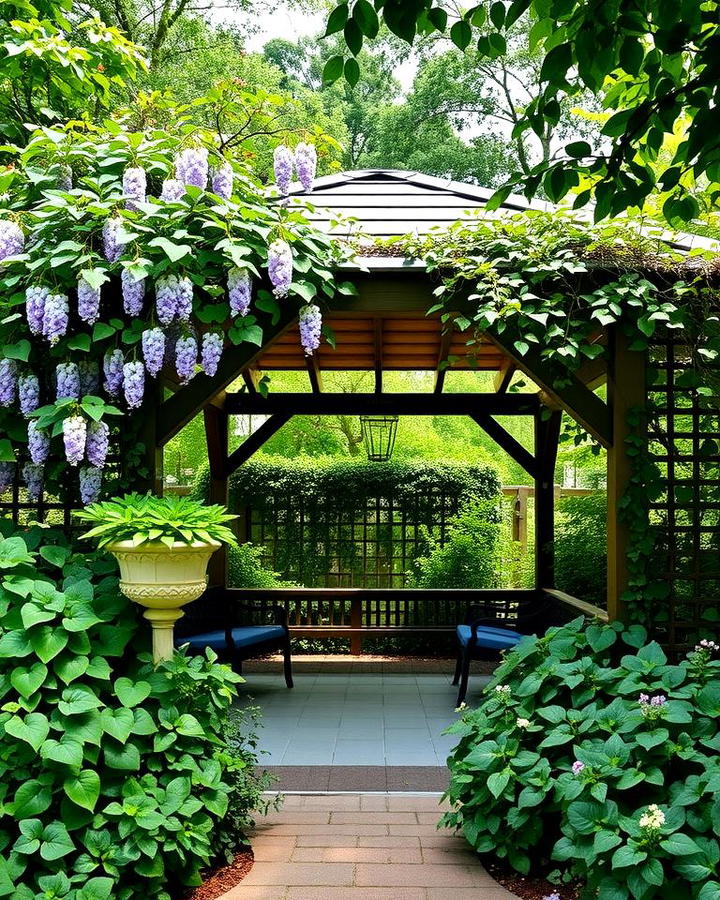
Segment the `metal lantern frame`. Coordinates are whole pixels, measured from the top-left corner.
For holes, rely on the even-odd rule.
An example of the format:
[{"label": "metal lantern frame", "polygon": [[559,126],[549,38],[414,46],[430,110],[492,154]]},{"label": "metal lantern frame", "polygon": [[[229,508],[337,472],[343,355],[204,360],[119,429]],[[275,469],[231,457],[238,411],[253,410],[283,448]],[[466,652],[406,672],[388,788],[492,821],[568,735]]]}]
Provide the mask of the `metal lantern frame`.
[{"label": "metal lantern frame", "polygon": [[369,461],[384,462],[390,459],[394,450],[398,426],[399,416],[395,415],[362,415],[360,419],[362,438]]}]

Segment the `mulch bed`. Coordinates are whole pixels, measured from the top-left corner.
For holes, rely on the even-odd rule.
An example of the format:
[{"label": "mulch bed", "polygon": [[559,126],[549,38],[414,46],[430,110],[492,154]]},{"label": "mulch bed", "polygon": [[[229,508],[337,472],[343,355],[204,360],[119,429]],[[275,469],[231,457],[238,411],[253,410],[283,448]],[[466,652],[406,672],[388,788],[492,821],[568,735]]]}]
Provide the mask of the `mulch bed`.
[{"label": "mulch bed", "polygon": [[239,883],[249,872],[253,865],[254,859],[251,847],[246,847],[237,853],[232,863],[214,869],[207,872],[202,885],[187,892],[182,896],[181,900],[215,900],[229,891]]},{"label": "mulch bed", "polygon": [[491,876],[507,890],[524,900],[542,900],[556,892],[562,900],[579,900],[582,887],[581,883],[577,881],[559,886],[551,883],[542,876],[523,876],[500,862],[487,860],[487,857],[483,857],[483,864]]}]

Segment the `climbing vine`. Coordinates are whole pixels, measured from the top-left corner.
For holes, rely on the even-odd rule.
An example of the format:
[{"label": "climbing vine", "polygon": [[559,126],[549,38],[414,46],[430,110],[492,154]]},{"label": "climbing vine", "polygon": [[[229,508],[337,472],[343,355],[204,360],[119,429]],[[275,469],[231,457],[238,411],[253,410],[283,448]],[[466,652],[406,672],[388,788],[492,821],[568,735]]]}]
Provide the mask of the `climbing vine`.
[{"label": "climbing vine", "polygon": [[[307,221],[302,208],[284,201],[294,172],[306,190],[311,189],[322,135],[284,135],[275,152],[276,187],[265,188],[247,165],[241,148],[227,139],[244,121],[248,93],[235,84],[215,88],[210,98],[176,109],[174,119],[163,105],[163,129],[153,127],[149,100],[132,113],[120,113],[96,127],[79,123],[36,131],[25,148],[6,145],[0,149],[9,163],[0,173],[0,494],[11,481],[18,466],[31,501],[44,490],[65,500],[79,495],[85,504],[97,497],[109,452],[126,464],[126,481],[136,483],[141,456],[134,433],[163,394],[155,387],[161,371],[183,385],[195,377],[213,377],[228,345],[263,344],[263,324],[278,319],[283,304],[297,304],[302,321],[304,351],[312,353],[321,340],[320,301],[353,290],[349,284],[336,284],[332,269],[342,251]],[[122,482],[123,465],[115,473]]]},{"label": "climbing vine", "polygon": [[[497,218],[486,214],[456,223],[447,231],[403,241],[405,251],[426,261],[428,270],[439,275],[436,304],[429,312],[440,312],[445,323],[466,333],[469,354],[487,332],[502,338],[520,358],[536,350],[547,366],[556,387],[561,388],[584,362],[607,355],[603,337],[606,327],[617,327],[628,337],[630,350],[646,352],[654,335],[677,336],[688,361],[677,385],[692,392],[698,402],[717,412],[720,343],[717,254],[697,252],[681,253],[670,245],[667,234],[642,222],[627,220],[590,226],[572,214],[555,210],[551,212],[532,211]],[[628,553],[629,587],[622,599],[633,621],[656,624],[668,619],[666,602],[672,587],[657,564],[659,524],[650,514],[650,507],[669,485],[653,459],[643,425],[660,412],[648,401],[647,407],[630,411],[627,451],[632,467],[630,481],[621,503],[620,517],[630,536]],[[719,454],[717,438],[706,441],[702,451],[709,460]]]}]

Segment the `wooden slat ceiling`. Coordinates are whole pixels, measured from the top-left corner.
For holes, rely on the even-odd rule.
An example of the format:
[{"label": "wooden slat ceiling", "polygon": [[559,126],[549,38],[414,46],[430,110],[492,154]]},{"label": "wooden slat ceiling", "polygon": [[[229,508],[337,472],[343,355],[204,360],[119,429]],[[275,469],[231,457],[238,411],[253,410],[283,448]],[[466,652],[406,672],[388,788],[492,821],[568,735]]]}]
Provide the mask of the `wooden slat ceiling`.
[{"label": "wooden slat ceiling", "polygon": [[[415,317],[352,317],[333,314],[326,317],[326,323],[335,333],[336,349],[323,342],[316,354],[320,370],[348,371],[353,370],[375,370],[378,366],[384,370],[408,371],[437,370],[442,354],[442,324],[439,318]],[[448,368],[455,369],[499,370],[505,358],[490,342],[467,348],[467,335],[455,331],[450,342],[449,357],[457,357]],[[262,354],[257,363],[259,370],[305,370],[306,360],[300,344],[299,330],[296,324],[281,336]],[[380,360],[376,351],[376,322],[380,330]]]}]

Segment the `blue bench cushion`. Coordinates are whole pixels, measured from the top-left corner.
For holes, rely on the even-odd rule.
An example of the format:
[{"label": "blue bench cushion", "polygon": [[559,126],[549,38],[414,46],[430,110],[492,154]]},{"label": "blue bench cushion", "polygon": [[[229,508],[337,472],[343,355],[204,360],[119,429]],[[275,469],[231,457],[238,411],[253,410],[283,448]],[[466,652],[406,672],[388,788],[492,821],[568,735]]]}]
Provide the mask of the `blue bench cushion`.
[{"label": "blue bench cushion", "polygon": [[[477,647],[496,650],[500,650],[512,648],[520,642],[522,635],[508,629],[489,626],[477,626]],[[472,633],[471,625],[458,625],[456,629],[457,637],[462,646],[467,646],[470,641]]]},{"label": "blue bench cushion", "polygon": [[[232,634],[236,647],[249,647],[272,640],[280,641],[284,639],[285,632],[282,626],[246,626],[233,628]],[[176,646],[189,645],[192,650],[201,650],[209,646],[213,651],[218,652],[226,649],[225,633],[222,629],[190,636],[177,637],[175,641]]]}]

